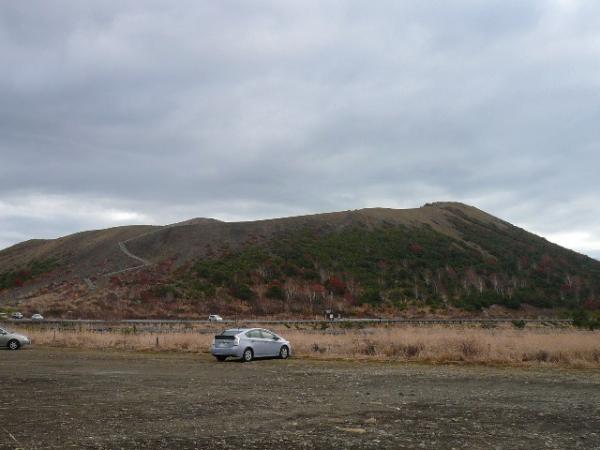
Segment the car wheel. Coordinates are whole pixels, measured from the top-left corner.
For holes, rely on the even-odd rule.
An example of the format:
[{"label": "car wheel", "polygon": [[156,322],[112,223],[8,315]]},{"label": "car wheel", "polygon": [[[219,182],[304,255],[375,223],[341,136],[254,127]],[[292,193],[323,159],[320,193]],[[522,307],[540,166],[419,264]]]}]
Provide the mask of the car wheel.
[{"label": "car wheel", "polygon": [[241,361],[244,362],[248,362],[252,361],[253,357],[254,357],[253,352],[254,351],[250,348],[248,348],[244,350]]},{"label": "car wheel", "polygon": [[227,357],[228,356],[216,356],[216,359],[221,362],[225,361]]},{"label": "car wheel", "polygon": [[8,342],[8,349],[13,350],[18,350],[20,346],[20,343],[16,340],[13,339]]},{"label": "car wheel", "polygon": [[282,346],[279,353],[279,357],[282,359],[287,359],[289,356],[289,348],[286,346]]}]

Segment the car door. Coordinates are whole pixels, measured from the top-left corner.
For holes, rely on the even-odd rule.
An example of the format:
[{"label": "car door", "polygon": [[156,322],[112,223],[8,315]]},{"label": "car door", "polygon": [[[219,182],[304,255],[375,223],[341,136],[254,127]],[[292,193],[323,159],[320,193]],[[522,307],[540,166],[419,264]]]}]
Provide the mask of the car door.
[{"label": "car door", "polygon": [[264,340],[260,331],[261,330],[251,330],[246,333],[246,337],[249,339],[252,349],[253,347],[254,356],[258,357],[265,356],[266,348],[265,350]]},{"label": "car door", "polygon": [[261,330],[260,329],[263,341],[263,345],[265,349],[265,356],[278,356],[280,349],[280,343],[274,334],[266,330]]}]

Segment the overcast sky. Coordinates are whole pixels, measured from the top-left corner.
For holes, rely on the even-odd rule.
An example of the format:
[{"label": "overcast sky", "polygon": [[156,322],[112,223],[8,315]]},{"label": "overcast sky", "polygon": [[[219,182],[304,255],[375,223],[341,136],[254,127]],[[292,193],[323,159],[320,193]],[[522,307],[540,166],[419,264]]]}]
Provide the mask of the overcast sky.
[{"label": "overcast sky", "polygon": [[180,1],[71,1],[3,2],[0,16],[0,249],[28,238],[52,238],[82,230],[135,223],[164,224],[201,216],[234,221],[376,206],[406,208],[440,200],[464,201],[563,245],[600,259],[600,3],[593,1],[460,0],[454,1]]}]

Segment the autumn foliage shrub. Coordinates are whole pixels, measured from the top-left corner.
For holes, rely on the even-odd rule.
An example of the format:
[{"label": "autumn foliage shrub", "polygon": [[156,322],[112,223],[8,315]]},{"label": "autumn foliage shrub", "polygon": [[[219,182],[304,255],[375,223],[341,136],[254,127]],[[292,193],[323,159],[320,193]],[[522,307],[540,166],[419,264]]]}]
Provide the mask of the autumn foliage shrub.
[{"label": "autumn foliage shrub", "polygon": [[276,282],[274,282],[269,285],[266,291],[266,297],[270,299],[283,300],[284,300],[285,296],[285,294],[280,284]]},{"label": "autumn foliage shrub", "polygon": [[326,280],[325,286],[329,291],[335,295],[339,295],[339,296],[343,295],[346,291],[346,286],[342,280],[337,277],[333,276]]}]

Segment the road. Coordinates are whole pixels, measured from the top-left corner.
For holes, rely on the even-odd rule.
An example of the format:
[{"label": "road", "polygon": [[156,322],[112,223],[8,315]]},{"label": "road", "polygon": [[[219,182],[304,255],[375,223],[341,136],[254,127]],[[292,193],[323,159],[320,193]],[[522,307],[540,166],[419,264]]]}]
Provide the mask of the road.
[{"label": "road", "polygon": [[520,448],[587,449],[600,448],[600,372],[550,369],[510,369],[478,367],[312,361],[298,359],[257,361],[246,364],[235,362],[218,363],[206,354],[163,354],[34,348],[16,352],[0,351],[3,387],[0,391],[0,448],[163,449],[219,448],[226,449],[283,449]]},{"label": "road", "polygon": [[218,322],[212,322],[208,320],[164,319],[129,319],[119,320],[79,319],[55,319],[47,318],[42,321],[29,319],[21,319],[3,318],[4,321],[19,324],[35,324],[39,326],[70,325],[100,325],[113,326],[154,325],[196,325],[215,324],[239,326],[254,325],[281,325],[285,324],[292,325],[311,324],[315,325],[324,324],[330,325],[341,324],[358,324],[373,325],[382,324],[415,325],[437,325],[492,324],[510,324],[514,322],[523,322],[527,324],[533,324],[551,326],[567,326],[572,324],[572,319],[531,319],[525,318],[521,319],[501,318],[455,318],[451,319],[431,318],[352,318],[331,320],[289,319],[249,319],[225,320]]}]

